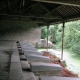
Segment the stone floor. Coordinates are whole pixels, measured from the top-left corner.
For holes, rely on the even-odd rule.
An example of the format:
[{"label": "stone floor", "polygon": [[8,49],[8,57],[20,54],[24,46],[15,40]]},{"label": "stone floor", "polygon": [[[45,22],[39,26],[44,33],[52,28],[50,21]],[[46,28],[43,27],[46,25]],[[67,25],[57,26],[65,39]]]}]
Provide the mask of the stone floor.
[{"label": "stone floor", "polygon": [[0,80],[8,80],[9,73],[10,63],[11,52],[9,51],[0,51]]},{"label": "stone floor", "polygon": [[[58,76],[54,77],[56,76],[39,75],[35,75],[34,71],[46,71],[45,72],[46,75],[47,71],[54,71],[55,74],[57,72],[53,70],[61,70],[61,67],[58,65],[53,65],[49,63],[41,63],[36,61],[35,63],[31,61],[30,62],[26,59],[24,58],[26,58],[23,52],[24,52],[25,48],[23,51],[22,53],[22,51],[18,51],[20,47],[20,44],[21,45],[25,45],[23,46],[28,45],[30,44],[25,42],[21,42],[21,44],[19,43],[18,42],[16,46],[16,41],[15,43],[14,41],[13,44],[9,42],[8,43],[3,41],[4,42],[0,42],[1,43],[0,48],[0,80],[60,80],[58,79],[63,80],[80,80],[80,78],[75,78],[59,77],[60,76],[56,77]],[[19,45],[19,47],[17,47],[17,45]],[[36,56],[40,56],[42,55],[38,55]],[[30,46],[32,46],[31,43]],[[42,75],[43,72],[41,72]]]}]

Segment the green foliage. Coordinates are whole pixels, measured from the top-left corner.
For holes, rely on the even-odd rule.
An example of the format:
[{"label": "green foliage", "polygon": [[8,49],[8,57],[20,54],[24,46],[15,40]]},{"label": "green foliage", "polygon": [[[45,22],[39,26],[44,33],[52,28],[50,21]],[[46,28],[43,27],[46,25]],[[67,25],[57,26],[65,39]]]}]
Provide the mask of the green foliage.
[{"label": "green foliage", "polygon": [[52,25],[50,26],[49,27],[49,38],[52,43],[56,43],[56,35],[57,25],[53,25],[55,26]]},{"label": "green foliage", "polygon": [[[64,48],[67,49],[73,53],[80,54],[80,20],[76,21],[74,21],[65,23],[65,27],[64,36]],[[62,24],[55,24],[57,25],[53,25],[49,26],[49,40],[56,44],[58,44],[59,47],[63,46],[62,45]],[[46,37],[46,32],[45,34],[45,39]]]},{"label": "green foliage", "polygon": [[41,30],[41,39],[45,39],[47,34],[47,27],[45,26],[46,27],[42,27]]},{"label": "green foliage", "polygon": [[56,32],[56,42],[59,43],[60,47],[61,46],[62,34],[62,24],[60,24],[59,23],[58,28]]},{"label": "green foliage", "polygon": [[70,47],[70,51],[74,53],[76,53],[80,55],[80,42],[78,43],[77,43]]},{"label": "green foliage", "polygon": [[71,52],[75,53],[80,54],[80,45],[79,47],[80,43],[80,40],[79,42],[80,38],[80,28],[79,24],[80,26],[80,21],[76,21],[72,22],[69,22],[64,25],[66,25],[65,30],[65,34],[64,38],[65,44],[64,43],[65,48],[70,50]]}]

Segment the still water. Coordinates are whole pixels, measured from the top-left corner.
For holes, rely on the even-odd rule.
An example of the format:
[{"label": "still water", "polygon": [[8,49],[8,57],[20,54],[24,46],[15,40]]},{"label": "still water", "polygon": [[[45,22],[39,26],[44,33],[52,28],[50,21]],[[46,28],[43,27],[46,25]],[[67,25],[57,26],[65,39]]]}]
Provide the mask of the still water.
[{"label": "still water", "polygon": [[[80,55],[75,54],[64,51],[63,55],[64,53],[63,58],[64,61],[65,59],[67,66],[67,68],[71,71],[77,73],[79,76],[80,78]],[[59,50],[48,49],[48,50],[51,54],[55,55],[60,58],[61,56],[61,51]],[[46,51],[46,49],[39,49],[39,51]]]}]

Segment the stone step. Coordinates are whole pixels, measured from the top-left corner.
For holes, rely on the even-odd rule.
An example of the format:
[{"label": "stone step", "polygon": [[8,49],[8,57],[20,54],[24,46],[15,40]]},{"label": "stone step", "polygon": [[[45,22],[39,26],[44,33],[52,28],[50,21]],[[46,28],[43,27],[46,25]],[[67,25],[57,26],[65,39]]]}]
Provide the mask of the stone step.
[{"label": "stone step", "polygon": [[27,51],[23,51],[25,55],[28,54],[34,54],[39,55],[43,55],[43,53],[38,51],[26,50]]},{"label": "stone step", "polygon": [[48,57],[38,55],[32,54],[25,54],[27,61],[31,62],[35,61],[40,62],[50,62],[50,58]]},{"label": "stone step", "polygon": [[30,70],[30,63],[29,65],[28,61],[21,61],[21,66],[23,70]]},{"label": "stone step", "polygon": [[20,55],[20,60],[26,60],[26,56],[24,55]]},{"label": "stone step", "polygon": [[31,72],[23,71],[23,74],[24,80],[39,80],[39,78],[36,78],[36,77],[33,72]]},{"label": "stone step", "polygon": [[43,77],[45,76],[40,76],[40,80],[80,80],[80,78],[76,78],[66,77],[59,77],[53,76],[49,76]]},{"label": "stone step", "polygon": [[22,48],[29,47],[34,48],[34,46],[30,45],[21,45]]},{"label": "stone step", "polygon": [[32,47],[32,44],[25,42],[19,42],[21,46],[22,45],[31,45]]},{"label": "stone step", "polygon": [[24,55],[23,51],[18,51],[19,53],[19,55]]},{"label": "stone step", "polygon": [[27,50],[32,50],[37,51],[37,49],[36,48],[32,48],[26,47],[21,49],[24,51]]},{"label": "stone step", "polygon": [[58,70],[62,70],[62,67],[58,64],[47,63],[41,62],[31,62],[31,67],[32,71],[51,71]]},{"label": "stone step", "polygon": [[60,65],[56,64],[47,63],[41,62],[31,62],[31,72],[32,70],[35,74],[36,75],[38,76],[41,75],[54,76],[61,76],[62,67]]}]

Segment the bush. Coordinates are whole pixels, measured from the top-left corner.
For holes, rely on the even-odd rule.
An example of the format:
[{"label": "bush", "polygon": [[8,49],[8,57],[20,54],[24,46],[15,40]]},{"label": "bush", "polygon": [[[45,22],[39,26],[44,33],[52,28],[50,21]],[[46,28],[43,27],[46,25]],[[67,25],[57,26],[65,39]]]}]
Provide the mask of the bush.
[{"label": "bush", "polygon": [[80,55],[80,45],[78,44],[76,44],[70,48],[71,53],[72,52]]}]

